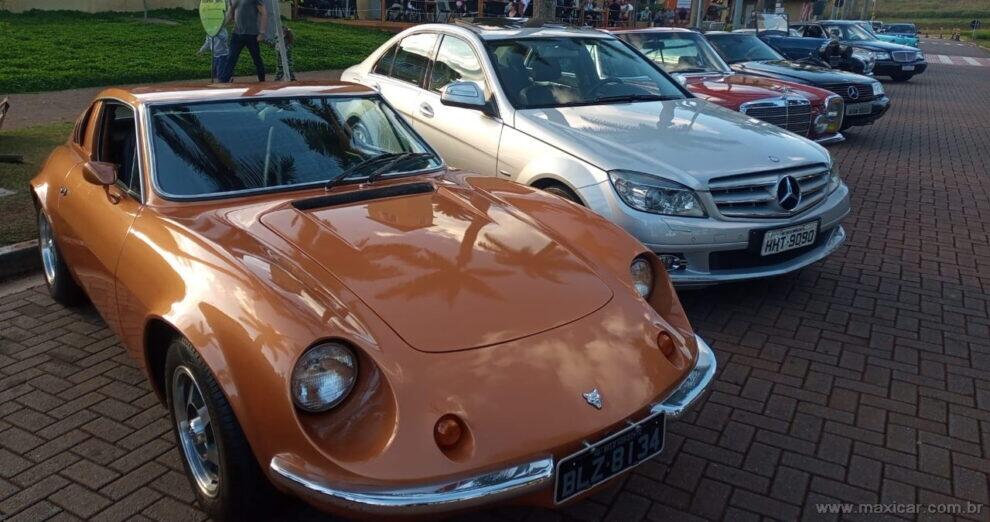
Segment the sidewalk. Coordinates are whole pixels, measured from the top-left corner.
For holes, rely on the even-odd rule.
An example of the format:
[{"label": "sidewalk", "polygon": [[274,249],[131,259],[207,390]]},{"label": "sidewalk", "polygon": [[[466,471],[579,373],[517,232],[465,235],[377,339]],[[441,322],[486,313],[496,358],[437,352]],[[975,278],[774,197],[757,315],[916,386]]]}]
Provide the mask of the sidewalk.
[{"label": "sidewalk", "polygon": [[[10,110],[3,125],[3,130],[7,131],[39,125],[74,121],[87,105],[105,86],[58,91],[9,95]],[[335,81],[339,79],[342,70],[296,72],[298,80],[323,81]],[[256,80],[254,76],[242,76],[234,78],[237,83],[249,83]],[[208,79],[188,80],[172,82],[177,84],[192,83],[208,83]]]}]

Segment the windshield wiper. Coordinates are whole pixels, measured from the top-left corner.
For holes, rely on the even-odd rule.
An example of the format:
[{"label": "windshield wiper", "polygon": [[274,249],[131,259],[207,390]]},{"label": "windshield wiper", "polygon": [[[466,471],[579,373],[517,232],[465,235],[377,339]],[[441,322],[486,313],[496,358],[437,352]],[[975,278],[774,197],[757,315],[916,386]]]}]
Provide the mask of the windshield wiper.
[{"label": "windshield wiper", "polygon": [[629,94],[625,95],[601,96],[594,98],[595,103],[612,102],[652,101],[665,101],[669,100],[680,99],[680,96],[665,96],[653,94]]},{"label": "windshield wiper", "polygon": [[352,176],[359,171],[374,165],[392,160],[398,156],[409,154],[404,152],[389,152],[380,155],[365,159],[360,162],[349,167],[327,181],[325,186],[325,190],[329,190],[345,179]]},{"label": "windshield wiper", "polygon": [[671,71],[673,73],[689,73],[708,72],[712,72],[707,69],[701,68],[684,68],[686,69],[682,69]]},{"label": "windshield wiper", "polygon": [[394,156],[392,160],[372,172],[366,179],[365,183],[371,183],[388,173],[391,172],[403,165],[409,164],[427,158],[432,158],[434,154],[423,152],[405,152],[398,155]]}]

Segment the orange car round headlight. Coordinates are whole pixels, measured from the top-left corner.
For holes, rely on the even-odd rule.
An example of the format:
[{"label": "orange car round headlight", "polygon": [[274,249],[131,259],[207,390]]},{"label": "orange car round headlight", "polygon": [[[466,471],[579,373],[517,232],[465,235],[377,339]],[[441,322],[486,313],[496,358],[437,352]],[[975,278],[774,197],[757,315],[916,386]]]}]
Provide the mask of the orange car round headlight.
[{"label": "orange car round headlight", "polygon": [[630,271],[634,287],[639,295],[644,298],[648,297],[653,289],[654,281],[654,274],[653,269],[650,263],[647,259],[641,257],[634,260],[630,267]]},{"label": "orange car round headlight", "polygon": [[304,353],[297,362],[293,371],[291,384],[293,399],[297,407],[308,412],[324,412],[340,404],[347,396],[353,388],[358,374],[357,360],[351,348],[338,343],[326,343],[315,346]]}]

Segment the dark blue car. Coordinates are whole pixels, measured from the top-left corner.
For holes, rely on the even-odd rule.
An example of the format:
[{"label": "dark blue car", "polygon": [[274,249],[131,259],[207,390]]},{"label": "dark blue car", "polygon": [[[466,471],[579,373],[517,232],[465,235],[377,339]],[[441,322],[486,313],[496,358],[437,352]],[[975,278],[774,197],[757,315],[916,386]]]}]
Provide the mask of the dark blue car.
[{"label": "dark blue car", "polygon": [[905,81],[925,71],[927,67],[924,52],[916,48],[878,40],[854,21],[817,21],[791,24],[790,28],[794,30],[803,37],[812,39],[831,38],[859,50],[873,52],[876,56],[876,64],[873,71],[874,75],[887,76],[896,81]]},{"label": "dark blue car", "polygon": [[807,38],[802,36],[794,30],[784,31],[773,29],[737,29],[733,33],[753,34],[783,55],[788,60],[815,64],[865,75],[871,74],[875,65],[875,58],[872,53],[841,45],[827,38]]}]

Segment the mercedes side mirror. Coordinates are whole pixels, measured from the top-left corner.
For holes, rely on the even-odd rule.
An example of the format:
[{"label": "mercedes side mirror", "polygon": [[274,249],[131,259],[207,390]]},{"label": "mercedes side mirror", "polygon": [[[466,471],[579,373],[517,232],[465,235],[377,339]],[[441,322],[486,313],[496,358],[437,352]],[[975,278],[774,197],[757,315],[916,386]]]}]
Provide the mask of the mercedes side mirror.
[{"label": "mercedes side mirror", "polygon": [[483,92],[476,82],[470,81],[456,81],[449,84],[442,90],[441,97],[441,103],[444,105],[468,109],[478,110],[490,115],[494,115],[493,109],[490,103],[486,100]]},{"label": "mercedes side mirror", "polygon": [[87,181],[96,185],[106,186],[113,185],[117,179],[117,167],[113,163],[94,161],[89,161],[83,167],[83,176]]}]

